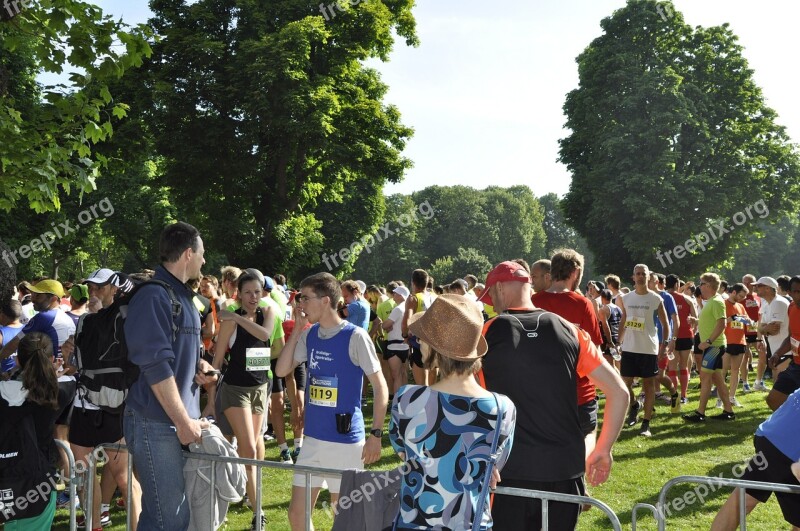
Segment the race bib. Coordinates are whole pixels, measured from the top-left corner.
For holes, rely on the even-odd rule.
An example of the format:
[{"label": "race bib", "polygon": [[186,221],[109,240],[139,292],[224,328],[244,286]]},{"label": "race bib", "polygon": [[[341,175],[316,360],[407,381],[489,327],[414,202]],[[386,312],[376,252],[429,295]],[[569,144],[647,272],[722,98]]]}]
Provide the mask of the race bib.
[{"label": "race bib", "polygon": [[732,329],[742,330],[745,328],[744,323],[735,320],[730,323],[731,330]]},{"label": "race bib", "polygon": [[271,349],[268,347],[261,347],[257,348],[247,348],[245,353],[246,357],[245,369],[249,372],[270,370],[270,365]]},{"label": "race bib", "polygon": [[625,321],[625,329],[643,332],[645,329],[645,321],[644,317],[632,317]]},{"label": "race bib", "polygon": [[338,389],[338,378],[322,376],[319,377],[313,376],[310,379],[310,383],[308,391],[309,399],[309,403],[313,405],[325,407],[336,407],[337,403]]},{"label": "race bib", "polygon": [[757,326],[753,324],[749,324],[748,326],[747,324],[747,332],[750,333],[757,333]]}]

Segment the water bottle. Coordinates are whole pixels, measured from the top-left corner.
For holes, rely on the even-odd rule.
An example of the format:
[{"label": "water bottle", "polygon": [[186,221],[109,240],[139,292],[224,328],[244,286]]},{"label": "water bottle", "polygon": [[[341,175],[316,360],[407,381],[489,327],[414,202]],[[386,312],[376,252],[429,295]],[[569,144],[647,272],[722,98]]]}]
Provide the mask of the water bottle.
[{"label": "water bottle", "polygon": [[670,361],[674,360],[675,356],[674,357],[674,353],[670,348],[667,353],[667,357]]},{"label": "water bottle", "polygon": [[610,351],[612,358],[616,361],[620,361],[621,359],[621,355],[618,348],[616,347],[612,347],[611,346]]}]

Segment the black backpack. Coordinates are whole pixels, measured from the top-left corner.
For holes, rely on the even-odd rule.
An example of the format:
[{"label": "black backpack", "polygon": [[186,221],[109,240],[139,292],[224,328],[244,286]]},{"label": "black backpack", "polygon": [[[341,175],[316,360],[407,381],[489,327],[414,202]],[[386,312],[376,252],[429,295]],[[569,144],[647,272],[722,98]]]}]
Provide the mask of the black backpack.
[{"label": "black backpack", "polygon": [[79,396],[103,410],[117,414],[122,412],[129,388],[139,377],[139,368],[128,359],[128,350],[125,338],[124,325],[130,302],[139,290],[146,285],[155,284],[163,287],[169,295],[171,302],[172,324],[172,341],[177,338],[178,326],[176,322],[181,313],[182,308],[172,287],[164,281],[151,280],[137,285],[129,294],[96,313],[82,315],[76,328],[75,341],[77,360],[77,381]]}]

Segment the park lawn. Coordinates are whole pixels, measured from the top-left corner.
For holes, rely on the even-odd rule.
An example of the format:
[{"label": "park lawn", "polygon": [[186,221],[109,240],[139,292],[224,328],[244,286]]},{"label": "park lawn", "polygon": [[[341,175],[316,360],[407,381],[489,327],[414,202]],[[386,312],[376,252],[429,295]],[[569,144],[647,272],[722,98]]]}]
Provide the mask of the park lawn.
[{"label": "park lawn", "polygon": [[[659,402],[651,425],[652,437],[648,439],[638,436],[638,426],[624,429],[614,448],[614,465],[610,479],[606,484],[591,489],[591,495],[609,505],[617,514],[625,530],[631,528],[631,510],[636,503],[655,504],[661,487],[671,478],[682,475],[720,475],[732,479],[734,465],[745,463],[754,453],[752,438],[756,428],[770,413],[764,401],[765,393],[740,393],[736,396],[745,407],[736,409],[737,419],[731,422],[707,420],[704,424],[687,424],[676,414],[670,414],[668,404]],[[291,472],[266,468],[263,474],[263,505],[267,520],[267,530],[288,531],[287,509],[291,493]],[[705,499],[680,510],[673,510],[667,520],[667,529],[709,529],[714,516],[731,490],[720,488]],[[792,528],[783,519],[774,495],[767,504],[759,505],[748,519],[749,528],[776,530]],[[236,531],[249,530],[253,512],[239,504],[231,507],[228,513],[228,522],[222,529]],[[582,530],[611,529],[610,525],[601,511],[595,508],[581,516],[578,529]],[[330,500],[323,491],[314,510],[313,521],[318,530],[331,529],[332,516],[322,503]],[[382,458],[374,469],[391,469],[401,464],[384,436]],[[647,512],[639,511],[637,529],[657,530],[654,518]],[[112,509],[113,526],[104,529],[112,531],[124,531],[125,512]],[[690,382],[689,403],[683,406],[684,412],[691,412],[696,407],[698,391],[693,389],[699,381],[695,378]],[[672,500],[694,489],[695,485],[681,484],[669,491],[668,500]],[[67,511],[58,510],[53,529],[68,530]],[[266,450],[267,461],[278,461],[278,447],[271,441]],[[710,407],[706,413],[712,415],[720,411]],[[364,410],[371,413],[371,405]]]}]

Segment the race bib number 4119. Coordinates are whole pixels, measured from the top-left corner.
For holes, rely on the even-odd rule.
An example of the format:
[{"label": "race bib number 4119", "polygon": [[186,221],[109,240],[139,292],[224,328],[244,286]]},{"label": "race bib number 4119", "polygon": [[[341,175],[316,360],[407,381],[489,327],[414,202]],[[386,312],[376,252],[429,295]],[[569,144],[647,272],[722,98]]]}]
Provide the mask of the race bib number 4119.
[{"label": "race bib number 4119", "polygon": [[308,391],[309,397],[309,403],[313,405],[325,407],[336,407],[338,394],[338,377],[322,377],[311,377]]}]

